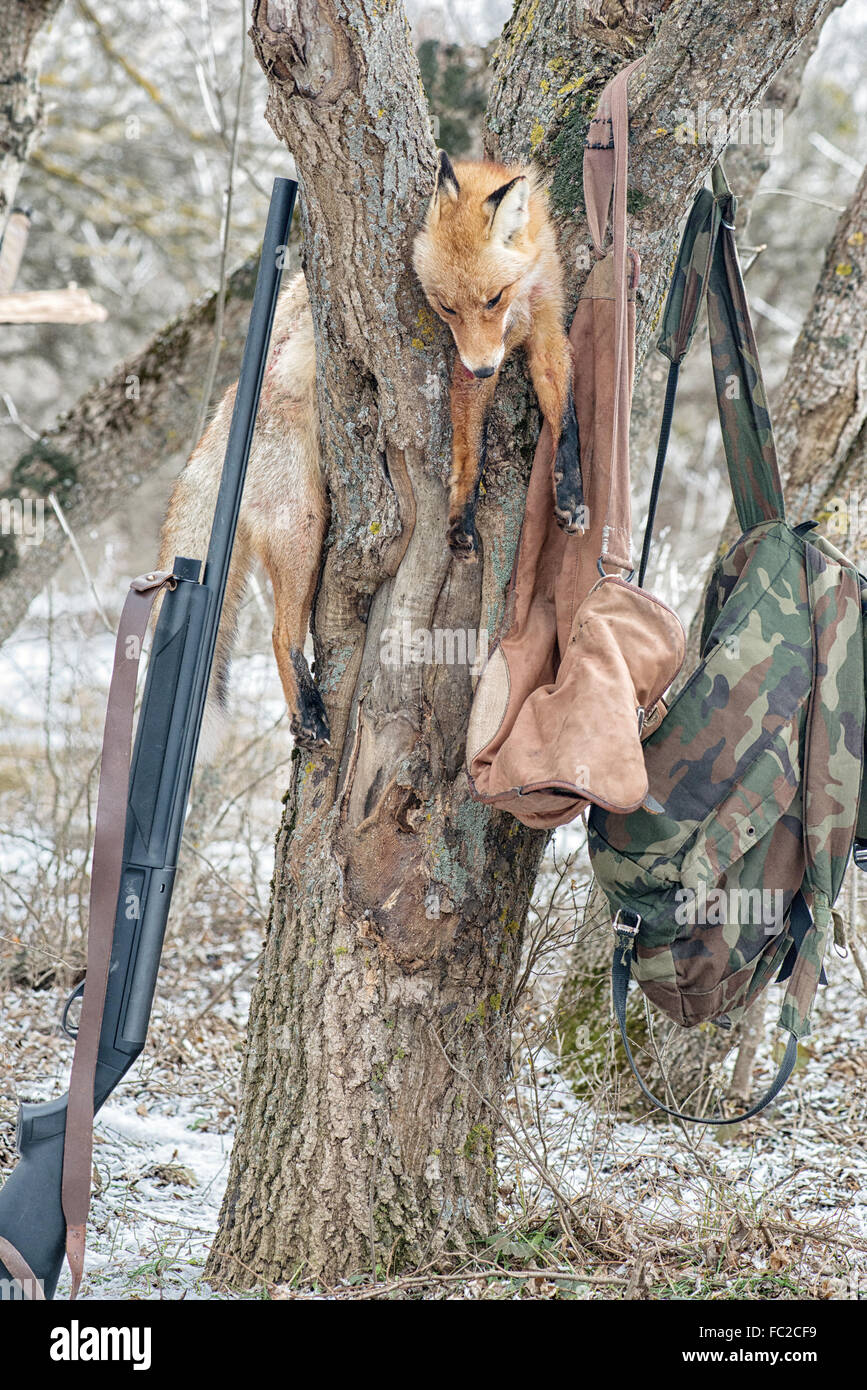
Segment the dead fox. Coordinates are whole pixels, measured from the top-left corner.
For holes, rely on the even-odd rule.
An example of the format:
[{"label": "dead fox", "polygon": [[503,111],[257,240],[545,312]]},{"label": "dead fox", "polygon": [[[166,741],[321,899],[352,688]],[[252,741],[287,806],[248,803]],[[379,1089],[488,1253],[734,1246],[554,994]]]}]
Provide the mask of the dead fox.
[{"label": "dead fox", "polygon": [[[254,556],[260,559],[269,577],[274,597],[273,646],[296,744],[308,747],[329,742],[329,726],[324,706],[303,654],[329,511],[320,455],[313,325],[304,277],[299,273],[283,291],[278,300],[220,626],[208,708],[207,743],[212,749],[219,730],[215,723],[225,709],[229,661],[236,634],[237,616]],[[176,482],[161,533],[160,568],[169,569],[175,556],[205,557],[235,398],[235,385],[226,392],[210,424]]]},{"label": "dead fox", "polygon": [[554,231],[533,169],[486,162],[463,162],[456,165],[440,150],[435,188],[423,228],[415,240],[413,264],[431,307],[450,326],[457,348],[451,385],[452,450],[448,542],[456,557],[473,560],[477,549],[475,510],[484,462],[488,414],[502,364],[517,347],[524,346],[540,409],[551,430],[555,513],[560,526],[571,534],[581,529],[583,506],[576,417],[572,395],[573,354],[564,328],[563,274]]},{"label": "dead fox", "polygon": [[[456,166],[440,151],[434,194],[414,250],[414,265],[431,306],[451,327],[458,350],[452,382],[453,461],[447,542],[457,557],[473,559],[477,546],[474,513],[483,462],[487,415],[501,365],[517,346],[526,345],[532,382],[553,435],[555,508],[559,523],[570,532],[578,530],[582,501],[577,432],[571,387],[573,357],[563,326],[563,286],[554,233],[532,170],[489,163],[461,163]],[[295,743],[308,748],[329,742],[327,714],[303,654],[329,512],[320,454],[313,324],[304,277],[298,274],[281,294],[277,309],[225,598],[211,687],[211,721],[225,706],[228,670],[239,606],[254,557],[260,558],[272,585],[275,610],[273,644]],[[175,555],[198,557],[206,552],[235,396],[235,387],[229,389],[175,485],[161,534],[160,568],[169,568]]]}]

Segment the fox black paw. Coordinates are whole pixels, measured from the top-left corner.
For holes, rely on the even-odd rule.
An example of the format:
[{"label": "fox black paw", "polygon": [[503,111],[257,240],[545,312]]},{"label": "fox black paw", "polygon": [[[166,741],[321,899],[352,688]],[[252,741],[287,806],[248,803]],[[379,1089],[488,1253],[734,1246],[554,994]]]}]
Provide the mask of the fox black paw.
[{"label": "fox black paw", "polygon": [[297,711],[290,717],[290,731],[296,746],[312,749],[330,744],[330,728],[321,695],[314,682],[302,652],[296,648],[290,648],[290,655],[297,682]]},{"label": "fox black paw", "polygon": [[308,692],[301,700],[298,713],[292,715],[290,722],[290,731],[296,746],[312,749],[330,744],[330,730],[326,713],[318,692],[314,691],[315,701]]},{"label": "fox black paw", "polygon": [[462,515],[450,521],[447,534],[448,547],[456,558],[465,562],[476,562],[478,549],[478,538],[472,513],[466,512]]},{"label": "fox black paw", "polygon": [[571,393],[564,414],[559,442],[553,466],[553,475],[555,498],[555,515],[559,526],[570,535],[586,530],[587,521],[580,466],[580,454],[577,419]]}]

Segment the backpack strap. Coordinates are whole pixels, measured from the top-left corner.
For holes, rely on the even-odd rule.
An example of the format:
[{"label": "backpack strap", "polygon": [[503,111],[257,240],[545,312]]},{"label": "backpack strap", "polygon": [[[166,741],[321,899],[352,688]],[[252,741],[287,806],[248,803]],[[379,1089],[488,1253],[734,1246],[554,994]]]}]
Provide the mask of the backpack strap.
[{"label": "backpack strap", "polygon": [[629,76],[645,61],[643,54],[620,70],[602,92],[595,115],[591,121],[583,157],[583,186],[588,224],[597,254],[603,256],[609,213],[611,218],[615,295],[614,385],[611,458],[600,568],[605,564],[632,570],[630,506],[629,439],[631,384],[630,357],[628,346],[628,308],[627,260],[631,258],[634,266],[633,283],[638,283],[638,256],[628,250],[626,242],[626,213],[629,129],[627,87]]},{"label": "backpack strap", "polygon": [[713,192],[703,187],[696,196],[685,229],[666,302],[658,348],[671,361],[637,582],[643,585],[648,563],[657,505],[666,456],[680,364],[691,346],[703,298],[707,300],[709,333],[718,410],[732,493],[742,531],[766,520],[785,519],[783,495],[766,395],[734,237],[736,202],[727,182],[721,162],[712,171]]},{"label": "backpack strap", "polygon": [[663,314],[662,325],[657,347],[670,363],[661,425],[638,574],[638,585],[643,588],[648,562],[657,506],[668,446],[680,367],[692,342],[702,302],[705,297],[721,219],[721,205],[709,189],[702,188],[696,196],[684,231]]},{"label": "backpack strap", "polygon": [[707,285],[708,325],[717,404],[731,487],[739,523],[743,532],[764,521],[785,520],[785,507],[771,420],[734,235],[736,200],[729,189],[720,164],[713,171],[714,194],[720,204],[721,220]]},{"label": "backpack strap", "polygon": [[612,963],[612,1001],[626,1055],[641,1090],[654,1106],[672,1117],[691,1123],[716,1126],[736,1124],[756,1115],[775,1099],[790,1077],[797,1059],[798,1038],[791,1032],[779,1069],[771,1085],[751,1107],[740,1115],[729,1117],[709,1117],[686,1114],[667,1106],[651,1092],[638,1070],[628,1038],[626,1027],[626,1002],[631,973],[633,943],[640,924],[640,915],[622,908],[615,916],[616,943]]}]

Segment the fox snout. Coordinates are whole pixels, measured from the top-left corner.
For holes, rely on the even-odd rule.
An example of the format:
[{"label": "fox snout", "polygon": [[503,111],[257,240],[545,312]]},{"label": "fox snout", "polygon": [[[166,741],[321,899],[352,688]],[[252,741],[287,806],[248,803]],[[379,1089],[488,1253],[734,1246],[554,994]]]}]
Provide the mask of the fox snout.
[{"label": "fox snout", "polygon": [[492,377],[500,367],[504,354],[502,349],[494,357],[480,363],[461,352],[459,347],[459,356],[464,369],[468,375],[477,379],[486,379]]},{"label": "fox snout", "polygon": [[453,325],[452,332],[462,365],[468,374],[478,379],[486,379],[494,375],[502,363],[505,352],[505,345],[503,337],[493,346],[490,341],[465,343]]}]

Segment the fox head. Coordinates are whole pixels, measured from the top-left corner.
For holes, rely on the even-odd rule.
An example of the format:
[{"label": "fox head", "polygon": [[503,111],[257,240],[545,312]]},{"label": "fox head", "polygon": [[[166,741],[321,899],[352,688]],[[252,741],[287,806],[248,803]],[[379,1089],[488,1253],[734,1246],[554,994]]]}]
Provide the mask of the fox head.
[{"label": "fox head", "polygon": [[534,234],[541,216],[534,206],[535,183],[532,169],[510,168],[491,163],[461,163],[455,169],[445,152],[440,150],[434,191],[423,226],[414,243],[413,264],[429,303],[450,328],[466,373],[482,378],[494,375],[504,358],[506,334],[517,315],[528,318],[532,274],[541,250]]}]

